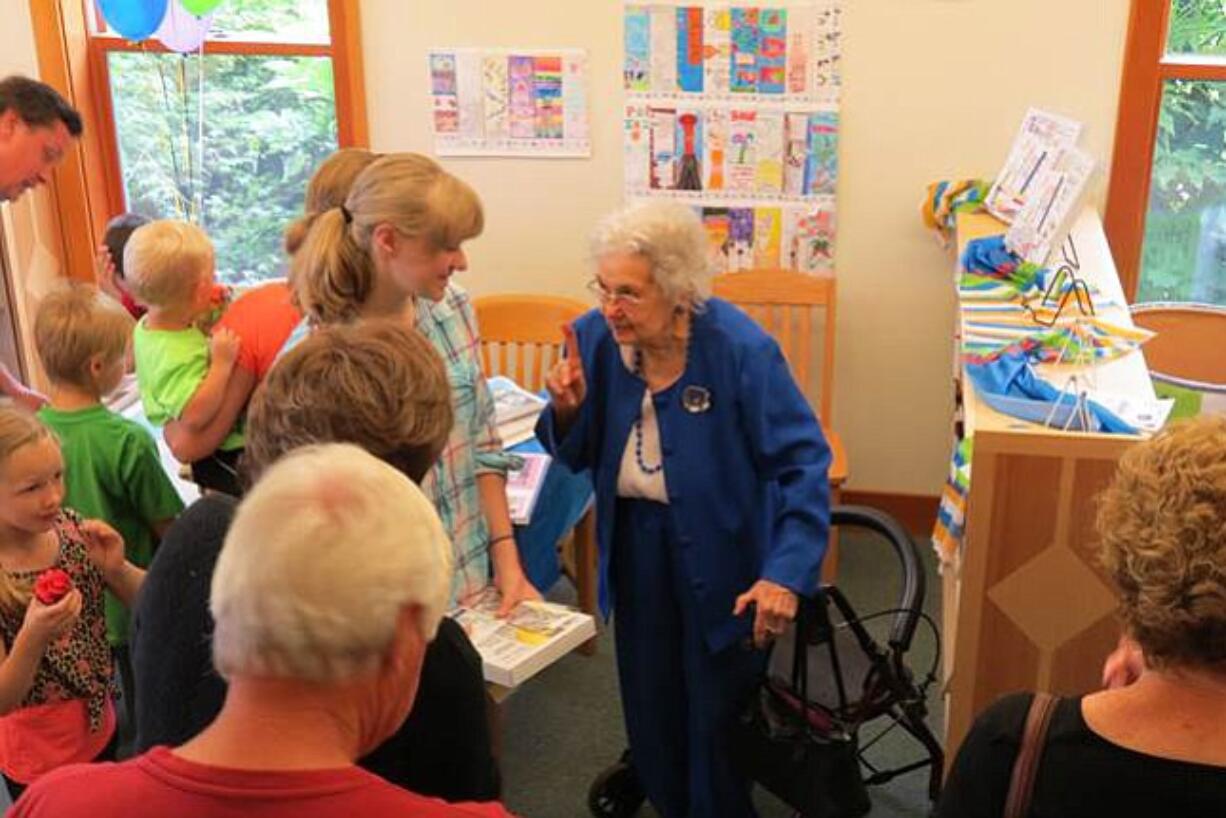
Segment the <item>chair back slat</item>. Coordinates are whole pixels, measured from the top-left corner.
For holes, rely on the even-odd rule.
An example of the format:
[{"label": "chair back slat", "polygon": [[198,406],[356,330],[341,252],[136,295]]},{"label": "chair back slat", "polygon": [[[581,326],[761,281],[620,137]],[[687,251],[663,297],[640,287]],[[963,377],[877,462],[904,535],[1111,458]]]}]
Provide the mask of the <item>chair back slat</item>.
[{"label": "chair back slat", "polygon": [[811,391],[815,320],[823,322],[822,352],[817,380],[820,391],[816,402],[822,422],[830,424],[832,411],[835,326],[834,316],[836,295],[834,277],[828,274],[808,274],[779,269],[762,269],[718,275],[714,283],[714,294],[741,307],[771,335],[779,345],[799,386],[812,403],[815,399]]},{"label": "chair back slat", "polygon": [[[590,308],[585,302],[558,296],[522,294],[479,296],[473,302],[481,335],[480,344],[485,376],[502,375],[511,377],[528,391],[537,392],[544,388],[544,377],[550,367],[560,358],[564,339],[561,326],[570,323]],[[496,355],[489,354],[494,347],[497,351]]]}]

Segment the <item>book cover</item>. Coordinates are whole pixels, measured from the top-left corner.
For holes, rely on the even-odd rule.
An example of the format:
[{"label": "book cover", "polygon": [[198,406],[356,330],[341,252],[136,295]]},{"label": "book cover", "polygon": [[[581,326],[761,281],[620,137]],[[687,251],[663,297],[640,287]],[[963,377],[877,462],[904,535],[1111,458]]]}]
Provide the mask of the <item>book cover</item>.
[{"label": "book cover", "polygon": [[482,659],[484,677],[487,682],[507,688],[515,688],[597,634],[593,617],[560,605],[541,601],[525,602],[517,606],[507,618],[499,619],[496,615],[501,599],[496,589],[488,587],[447,614],[463,627]]},{"label": "book cover", "polygon": [[552,459],[550,455],[542,453],[516,453],[522,461],[520,468],[510,471],[507,476],[506,491],[511,521],[517,525],[526,525],[530,522],[532,513],[538,500]]},{"label": "book cover", "polygon": [[546,400],[522,388],[512,380],[504,376],[495,376],[488,379],[488,383],[495,405],[495,422],[500,426],[525,417],[538,415],[546,407]]}]

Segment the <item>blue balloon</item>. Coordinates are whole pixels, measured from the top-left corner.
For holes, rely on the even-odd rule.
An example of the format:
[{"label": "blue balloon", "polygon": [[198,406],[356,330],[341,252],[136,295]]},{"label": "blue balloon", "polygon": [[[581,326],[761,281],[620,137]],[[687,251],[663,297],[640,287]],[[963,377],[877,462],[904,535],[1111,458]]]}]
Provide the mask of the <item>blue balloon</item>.
[{"label": "blue balloon", "polygon": [[149,38],[160,26],[167,12],[168,0],[98,0],[102,15],[108,26],[128,40],[139,41]]}]

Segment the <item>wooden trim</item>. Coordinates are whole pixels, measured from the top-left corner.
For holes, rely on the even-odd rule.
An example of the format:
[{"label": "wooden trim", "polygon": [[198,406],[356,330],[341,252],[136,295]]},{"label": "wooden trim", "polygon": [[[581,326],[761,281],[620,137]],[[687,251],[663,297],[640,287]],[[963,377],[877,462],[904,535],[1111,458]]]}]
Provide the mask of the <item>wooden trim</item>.
[{"label": "wooden trim", "polygon": [[359,6],[358,0],[329,0],[329,16],[331,33],[335,98],[337,114],[339,147],[369,147],[369,140]]},{"label": "wooden trim", "polygon": [[1174,79],[1218,81],[1226,80],[1226,63],[1213,61],[1199,62],[1184,62],[1164,61],[1158,65],[1158,75],[1163,82]]},{"label": "wooden trim", "polygon": [[106,176],[98,141],[99,124],[92,98],[84,9],[79,0],[30,0],[31,17],[41,79],[57,89],[81,114],[85,131],[56,171],[52,186],[62,268],[69,277],[88,281],[94,278],[94,248],[100,240],[101,232],[96,213],[99,209],[95,197]]},{"label": "wooden trim", "polygon": [[1136,298],[1156,130],[1162,90],[1160,70],[1166,37],[1170,0],[1133,0],[1126,46],[1109,189],[1104,225],[1124,290],[1129,302]]},{"label": "wooden trim", "polygon": [[110,82],[108,52],[95,40],[91,40],[88,48],[90,56],[90,77],[93,101],[98,125],[95,130],[103,160],[104,176],[102,183],[104,191],[104,210],[94,216],[103,223],[99,234],[105,233],[105,222],[111,217],[127,210],[119,153],[117,128]]},{"label": "wooden trim", "polygon": [[[203,50],[205,55],[307,56],[322,57],[331,57],[333,52],[332,46],[328,44],[302,43],[284,43],[260,41],[225,40],[223,41],[206,41]],[[104,37],[94,36],[91,40],[105,51],[171,54],[175,53],[156,40],[151,39],[139,42],[133,42],[120,38],[108,36]]]},{"label": "wooden trim", "polygon": [[841,501],[846,504],[865,505],[884,511],[897,519],[914,536],[926,537],[931,535],[936,520],[939,503],[939,496],[845,489],[842,493]]}]

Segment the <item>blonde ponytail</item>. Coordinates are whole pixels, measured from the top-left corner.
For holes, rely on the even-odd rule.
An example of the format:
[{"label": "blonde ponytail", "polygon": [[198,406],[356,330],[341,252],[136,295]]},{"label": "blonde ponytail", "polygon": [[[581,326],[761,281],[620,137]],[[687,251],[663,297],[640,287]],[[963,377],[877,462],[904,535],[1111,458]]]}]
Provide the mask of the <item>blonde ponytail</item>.
[{"label": "blonde ponytail", "polygon": [[305,240],[313,216],[343,204],[357,176],[381,155],[362,148],[343,148],[334,152],[317,167],[308,184],[304,204],[304,217],[292,222],[284,234],[284,243],[287,255],[294,255]]},{"label": "blonde ponytail", "polygon": [[310,322],[317,325],[349,322],[355,320],[372,291],[375,278],[372,260],[369,253],[352,239],[352,225],[347,223],[339,208],[334,208],[310,217],[305,239],[292,258],[290,280],[296,304]]}]

